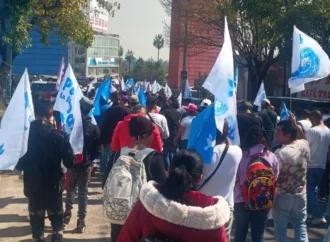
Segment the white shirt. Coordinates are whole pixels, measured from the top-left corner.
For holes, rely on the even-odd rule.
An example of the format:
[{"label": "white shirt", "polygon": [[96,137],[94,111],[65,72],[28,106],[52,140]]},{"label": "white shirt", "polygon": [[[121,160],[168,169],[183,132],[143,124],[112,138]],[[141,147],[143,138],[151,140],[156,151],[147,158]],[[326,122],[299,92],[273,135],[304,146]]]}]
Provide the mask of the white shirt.
[{"label": "white shirt", "polygon": [[319,168],[326,169],[327,154],[330,143],[330,129],[324,126],[323,127],[319,126],[317,126],[312,128],[306,132],[306,136],[309,142],[310,148],[310,161],[308,164],[308,168]]},{"label": "white shirt", "polygon": [[148,114],[153,120],[153,121],[157,126],[160,132],[162,139],[167,139],[169,136],[169,131],[167,121],[164,115],[155,113],[148,113]]},{"label": "white shirt", "polygon": [[[230,145],[226,155],[222,163],[217,171],[207,184],[204,185],[200,191],[210,196],[221,196],[225,198],[231,208],[233,208],[234,204],[234,190],[236,179],[237,170],[240,162],[242,158],[242,151],[239,146],[234,145]],[[219,162],[226,145],[224,144],[215,146],[211,164],[204,163],[203,168],[204,166],[203,182],[202,180],[201,184],[213,173],[217,166]]]},{"label": "white shirt", "polygon": [[196,117],[194,116],[188,116],[184,118],[183,118],[181,122],[181,126],[185,127],[185,131],[183,133],[181,137],[181,140],[185,140],[189,138],[191,124],[193,119]]},{"label": "white shirt", "polygon": [[301,120],[297,122],[300,123],[303,129],[304,133],[305,133],[312,128],[312,124],[310,120],[306,119],[305,120]]}]

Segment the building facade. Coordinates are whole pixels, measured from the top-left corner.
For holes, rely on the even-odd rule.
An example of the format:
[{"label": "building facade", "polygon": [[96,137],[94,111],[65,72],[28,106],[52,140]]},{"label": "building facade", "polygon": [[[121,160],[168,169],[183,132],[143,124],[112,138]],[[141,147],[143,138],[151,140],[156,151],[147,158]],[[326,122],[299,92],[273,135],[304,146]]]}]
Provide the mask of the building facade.
[{"label": "building facade", "polygon": [[93,43],[91,47],[87,49],[82,47],[78,45],[73,42],[69,44],[69,61],[72,65],[73,69],[78,80],[82,80],[91,77],[103,77],[110,74],[115,73],[119,73],[119,57],[118,55],[120,44],[119,36],[111,34],[103,33],[95,33]]}]

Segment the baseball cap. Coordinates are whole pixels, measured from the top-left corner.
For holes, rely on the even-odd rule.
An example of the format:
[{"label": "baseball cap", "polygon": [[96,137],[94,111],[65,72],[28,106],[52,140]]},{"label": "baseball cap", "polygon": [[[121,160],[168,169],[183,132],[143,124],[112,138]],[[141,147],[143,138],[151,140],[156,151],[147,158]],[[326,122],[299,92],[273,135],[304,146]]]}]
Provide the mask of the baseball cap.
[{"label": "baseball cap", "polygon": [[139,99],[137,95],[132,95],[130,99],[131,102],[135,103],[139,103]]},{"label": "baseball cap", "polygon": [[200,107],[207,107],[211,105],[212,104],[211,100],[207,99],[206,99],[202,100],[202,101],[200,105]]},{"label": "baseball cap", "polygon": [[189,104],[189,106],[187,107],[185,107],[183,108],[190,112],[196,112],[198,108],[195,104]]}]

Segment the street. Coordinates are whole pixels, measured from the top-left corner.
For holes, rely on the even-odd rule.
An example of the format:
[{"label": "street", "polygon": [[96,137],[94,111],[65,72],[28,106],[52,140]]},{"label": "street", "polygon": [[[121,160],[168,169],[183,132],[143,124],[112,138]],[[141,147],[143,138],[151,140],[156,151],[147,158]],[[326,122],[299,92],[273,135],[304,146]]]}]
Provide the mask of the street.
[{"label": "street", "polygon": [[[0,242],[31,242],[31,235],[30,226],[27,217],[28,212],[27,207],[27,200],[23,194],[23,184],[17,175],[13,176],[6,176],[0,175]],[[74,207],[72,219],[67,229],[64,233],[64,241],[69,242],[83,241],[94,242],[103,242],[110,241],[110,225],[106,217],[103,212],[102,202],[101,204],[102,191],[100,186],[100,182],[95,180],[91,181],[89,192],[88,212],[86,225],[87,227],[85,234],[76,234],[72,233],[76,226],[77,203]],[[45,237],[50,241],[51,226],[49,220],[46,219]]]},{"label": "street", "polygon": [[[10,176],[6,175],[0,175],[0,242],[31,242],[30,227],[27,218],[27,200],[23,194],[23,184],[17,175]],[[76,221],[75,216],[77,212],[77,205],[74,206],[73,216],[70,224],[64,234],[64,241],[69,242],[83,241],[94,242],[105,242],[110,241],[110,225],[104,213],[101,201],[102,195],[101,185],[99,178],[94,178],[90,184],[89,193],[88,213],[86,222],[87,228],[85,234],[78,234],[72,233],[76,225]],[[308,223],[309,242],[323,242],[323,238],[326,232],[327,225],[321,226],[314,226]],[[267,225],[265,236],[265,241],[275,241],[274,236],[274,223],[270,215],[270,218]],[[47,218],[46,223],[45,236],[49,238],[51,231],[49,220]],[[294,235],[294,231],[291,227],[288,231],[288,237],[292,240]],[[249,242],[252,240],[248,239],[247,241]],[[322,206],[324,211],[325,206]]]}]

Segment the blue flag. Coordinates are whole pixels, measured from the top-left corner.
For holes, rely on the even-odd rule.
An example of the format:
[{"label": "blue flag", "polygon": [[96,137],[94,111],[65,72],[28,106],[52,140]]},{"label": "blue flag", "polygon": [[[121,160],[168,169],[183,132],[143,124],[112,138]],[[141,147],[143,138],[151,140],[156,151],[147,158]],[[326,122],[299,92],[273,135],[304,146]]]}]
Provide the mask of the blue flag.
[{"label": "blue flag", "polygon": [[280,117],[280,121],[288,120],[290,117],[290,112],[287,108],[285,102],[282,102],[281,107]]},{"label": "blue flag", "polygon": [[146,106],[146,97],[145,95],[142,87],[140,87],[138,93],[139,100],[142,105],[145,106]]},{"label": "blue flag", "polygon": [[111,78],[106,79],[97,90],[96,95],[94,101],[94,113],[93,111],[94,116],[100,116],[101,114],[101,107],[106,104],[108,103],[110,93],[111,89]]},{"label": "blue flag", "polygon": [[214,116],[215,116],[214,112],[215,108],[213,103],[206,109],[192,120],[191,129],[190,135],[188,141],[188,148],[196,150],[200,154],[202,158],[205,163],[211,163],[214,149],[216,142],[216,127],[215,120]]},{"label": "blue flag", "polygon": [[125,84],[125,88],[126,90],[131,89],[134,85],[134,80],[135,79],[131,78],[127,80]]}]

